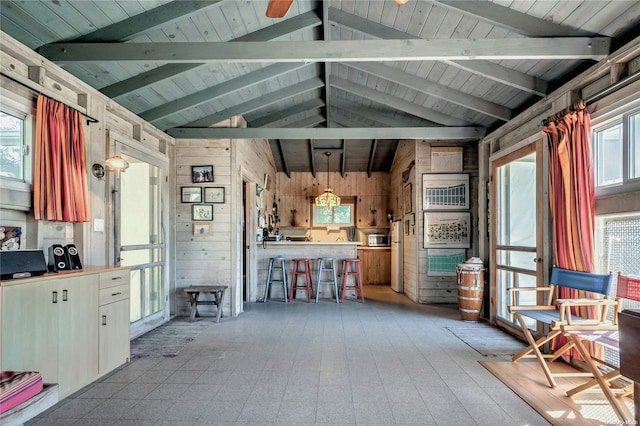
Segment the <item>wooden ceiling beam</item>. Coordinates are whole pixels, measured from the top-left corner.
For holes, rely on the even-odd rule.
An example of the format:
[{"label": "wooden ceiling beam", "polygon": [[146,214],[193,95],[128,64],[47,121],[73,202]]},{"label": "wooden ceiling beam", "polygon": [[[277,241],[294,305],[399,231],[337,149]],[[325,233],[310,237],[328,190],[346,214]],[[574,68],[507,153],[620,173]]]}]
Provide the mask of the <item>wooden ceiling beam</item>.
[{"label": "wooden ceiling beam", "polygon": [[[164,65],[103,88],[99,90],[107,96],[114,98],[134,91],[173,77],[190,70],[194,68],[206,66],[206,64],[200,63],[194,63],[190,64],[170,64]],[[232,42],[266,41],[276,39],[294,32],[319,26],[322,22],[318,16],[313,10],[286,20],[250,33],[240,37],[230,40]]]},{"label": "wooden ceiling beam", "polygon": [[515,33],[531,37],[560,37],[575,36],[579,35],[584,36],[591,36],[595,34],[583,30],[580,31],[568,26],[561,25],[548,20],[529,15],[499,4],[490,2],[467,1],[457,0],[427,0],[429,3],[446,8],[485,22],[489,24]]},{"label": "wooden ceiling beam", "polygon": [[[484,77],[517,89],[540,96],[546,96],[548,83],[543,80],[515,70],[487,61],[476,60],[464,61],[453,61],[444,59],[442,62],[447,64]],[[332,23],[347,28],[360,34],[378,39],[418,39],[418,37],[352,14],[347,13],[335,8],[330,8],[330,18]]]},{"label": "wooden ceiling beam", "polygon": [[427,139],[450,140],[473,140],[482,138],[486,132],[486,128],[482,127],[421,127],[399,128],[378,128],[374,127],[358,128],[306,128],[302,129],[290,128],[226,128],[204,127],[198,128],[179,127],[168,129],[166,133],[178,139],[311,139]]},{"label": "wooden ceiling beam", "polygon": [[320,108],[324,106],[324,101],[318,97],[310,100],[279,111],[267,113],[263,116],[249,122],[248,123],[249,127],[255,128],[264,127],[282,127],[298,119],[295,118],[298,116]]},{"label": "wooden ceiling beam", "polygon": [[357,96],[362,97],[381,104],[436,123],[449,126],[467,126],[472,124],[470,123],[447,115],[396,97],[389,95],[366,86],[360,85],[344,79],[338,78],[332,78],[332,84],[334,87]]},{"label": "wooden ceiling beam", "polygon": [[237,77],[206,89],[166,103],[138,114],[142,118],[150,123],[154,123],[167,117],[201,105],[243,89],[248,88],[274,78],[275,78],[310,65],[302,63],[277,63],[263,68]]},{"label": "wooden ceiling beam", "polygon": [[313,139],[309,139],[309,154],[311,167],[311,171],[314,178],[316,177],[316,168],[314,152],[315,148],[315,143]]},{"label": "wooden ceiling beam", "polygon": [[437,126],[436,123],[426,120],[421,119],[419,124],[406,119],[402,116],[393,116],[387,113],[360,105],[343,99],[335,98],[332,105],[338,109],[350,112],[381,124],[379,127],[405,127],[420,126],[424,127],[431,126]]},{"label": "wooden ceiling beam", "polygon": [[317,115],[310,116],[297,121],[292,122],[281,127],[283,128],[311,128],[323,123],[327,120],[325,117],[319,114],[315,114]]},{"label": "wooden ceiling beam", "polygon": [[220,4],[223,0],[208,0],[204,1],[172,1],[128,18],[99,29],[87,34],[74,39],[73,42],[104,42],[123,41],[131,39],[138,35],[154,29],[160,26],[179,19],[199,11],[204,8]]},{"label": "wooden ceiling beam", "polygon": [[346,163],[347,145],[347,141],[346,139],[342,139],[342,144],[341,165],[341,175],[344,179],[345,175]]},{"label": "wooden ceiling beam", "polygon": [[[330,82],[331,74],[331,68],[332,64],[329,62],[324,62],[323,66],[325,87],[324,88],[325,113],[326,119],[326,127],[331,127],[331,111],[330,113],[332,99]],[[329,20],[329,1],[323,1],[322,3],[323,39],[326,41],[331,39],[331,26]]]},{"label": "wooden ceiling beam", "polygon": [[369,178],[371,177],[372,173],[373,166],[377,145],[378,140],[374,139],[372,143],[370,153],[367,171],[367,174]]},{"label": "wooden ceiling beam", "polygon": [[417,91],[443,100],[503,121],[509,121],[512,115],[511,110],[505,107],[472,95],[449,88],[403,71],[380,63],[368,62],[347,62],[345,65]]},{"label": "wooden ceiling beam", "polygon": [[240,49],[235,43],[217,42],[103,43],[60,43],[44,46],[37,51],[43,56],[57,63],[95,63],[128,62],[144,63],[255,62],[341,62],[366,61],[472,60],[483,59],[494,60],[517,59],[537,60],[548,59],[553,60],[602,59],[609,54],[611,39],[604,37],[560,37],[553,38],[455,39],[370,40],[288,41],[245,42]]},{"label": "wooden ceiling beam", "polygon": [[312,78],[302,82],[248,101],[199,119],[184,125],[184,127],[207,127],[232,117],[236,115],[240,115],[251,112],[264,107],[319,88],[323,86],[322,80],[318,78]]},{"label": "wooden ceiling beam", "polygon": [[285,154],[285,150],[283,148],[281,139],[277,139],[277,144],[281,157],[284,171],[289,178],[291,177],[287,161]]}]

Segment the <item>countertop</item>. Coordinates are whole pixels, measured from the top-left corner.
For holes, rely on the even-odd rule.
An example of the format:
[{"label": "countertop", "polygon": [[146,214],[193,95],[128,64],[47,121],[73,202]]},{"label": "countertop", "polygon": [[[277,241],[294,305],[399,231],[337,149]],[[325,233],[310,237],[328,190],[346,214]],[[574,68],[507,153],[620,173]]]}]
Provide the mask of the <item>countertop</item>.
[{"label": "countertop", "polygon": [[[358,246],[363,244],[360,242],[338,241],[330,242],[332,241],[323,242],[325,241],[292,241],[282,240],[278,242],[274,241],[266,241],[267,245],[276,245],[280,246],[285,245],[358,245]],[[262,242],[257,243],[262,245]]]},{"label": "countertop", "polygon": [[357,251],[358,250],[391,250],[391,246],[375,247],[364,246],[362,247],[358,247]]},{"label": "countertop", "polygon": [[114,271],[118,270],[131,269],[127,266],[123,267],[111,266],[85,266],[82,270],[77,270],[61,271],[57,273],[52,272],[48,272],[42,275],[29,277],[4,280],[0,281],[0,286],[2,287],[25,284],[32,282],[37,282],[57,279],[69,276],[77,276]]}]

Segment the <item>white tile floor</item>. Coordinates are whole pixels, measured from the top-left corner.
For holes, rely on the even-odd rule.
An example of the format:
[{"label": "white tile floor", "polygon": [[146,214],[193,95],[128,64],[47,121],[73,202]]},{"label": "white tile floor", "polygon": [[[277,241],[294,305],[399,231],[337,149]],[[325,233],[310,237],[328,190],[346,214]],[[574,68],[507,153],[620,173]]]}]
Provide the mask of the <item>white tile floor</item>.
[{"label": "white tile floor", "polygon": [[385,287],[365,287],[366,304],[350,300],[341,305],[326,299],[317,304],[307,304],[302,297],[288,305],[278,301],[248,305],[238,318],[223,318],[219,324],[213,323],[174,358],[139,358],[61,402],[29,423],[40,425],[219,425],[270,424],[293,425],[353,424],[408,425],[547,425],[545,420],[478,363],[485,358],[444,328],[461,324],[457,310],[447,307],[416,305]]}]

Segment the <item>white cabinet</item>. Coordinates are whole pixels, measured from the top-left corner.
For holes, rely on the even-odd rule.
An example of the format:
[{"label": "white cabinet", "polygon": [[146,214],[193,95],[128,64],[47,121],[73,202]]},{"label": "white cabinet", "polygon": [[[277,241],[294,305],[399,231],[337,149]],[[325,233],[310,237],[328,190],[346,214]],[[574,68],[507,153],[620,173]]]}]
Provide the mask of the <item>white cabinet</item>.
[{"label": "white cabinet", "polygon": [[130,274],[128,269],[100,274],[99,313],[99,374],[103,375],[111,371],[129,360],[130,354],[130,305],[129,301],[130,283]]},{"label": "white cabinet", "polygon": [[[99,269],[95,271],[88,270],[0,283],[1,317],[1,344],[0,369],[37,371],[42,372],[44,383],[58,383],[60,399],[68,396],[129,359],[129,269]],[[101,325],[105,317],[106,325]]]},{"label": "white cabinet", "polygon": [[42,372],[44,383],[58,383],[60,398],[65,397],[94,380],[98,375],[97,342],[97,332],[98,323],[95,313],[98,307],[98,275],[83,275],[3,287],[2,308],[2,369],[7,370],[30,370]]}]

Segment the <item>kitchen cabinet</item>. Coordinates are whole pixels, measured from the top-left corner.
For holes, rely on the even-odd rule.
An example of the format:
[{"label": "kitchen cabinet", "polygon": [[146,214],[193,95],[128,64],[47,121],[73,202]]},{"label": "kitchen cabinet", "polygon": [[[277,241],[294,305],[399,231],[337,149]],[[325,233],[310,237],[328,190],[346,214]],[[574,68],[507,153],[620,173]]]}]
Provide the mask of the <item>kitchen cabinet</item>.
[{"label": "kitchen cabinet", "polygon": [[97,339],[98,318],[95,314],[98,309],[98,275],[84,275],[19,285],[3,287],[2,304],[2,370],[30,370],[42,372],[44,383],[58,383],[60,397],[64,398],[97,378],[98,374]]},{"label": "kitchen cabinet", "polygon": [[357,208],[356,206],[357,222],[357,227],[362,228],[388,228],[389,225],[386,218],[387,212],[387,197],[384,195],[363,195],[358,197]]},{"label": "kitchen cabinet", "polygon": [[[41,371],[44,383],[57,383],[59,387],[59,397],[63,399],[129,359],[129,270],[125,268],[89,268],[78,272],[67,272],[17,280],[0,282],[1,323],[0,370]],[[107,326],[101,326],[103,316],[107,317]]]},{"label": "kitchen cabinet", "polygon": [[99,342],[98,346],[99,358],[99,374],[103,375],[129,361],[130,353],[130,304],[129,300],[130,292],[130,275],[129,270],[119,270],[100,274],[99,295]]},{"label": "kitchen cabinet", "polygon": [[306,228],[310,227],[310,211],[311,205],[309,199],[303,195],[286,195],[279,197],[278,211],[280,222],[280,227],[302,227]]},{"label": "kitchen cabinet", "polygon": [[390,285],[391,279],[391,248],[367,248],[363,247],[358,249],[358,255],[361,261],[363,285]]}]

